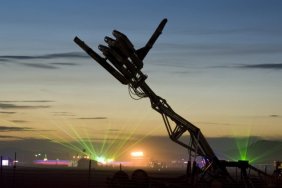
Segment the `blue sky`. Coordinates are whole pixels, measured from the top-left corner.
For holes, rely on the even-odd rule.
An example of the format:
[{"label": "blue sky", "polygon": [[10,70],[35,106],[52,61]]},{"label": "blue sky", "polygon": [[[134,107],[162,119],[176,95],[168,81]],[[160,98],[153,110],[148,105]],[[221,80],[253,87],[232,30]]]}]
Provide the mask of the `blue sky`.
[{"label": "blue sky", "polygon": [[[70,37],[76,33],[81,34],[96,40],[102,40],[94,34],[104,35],[110,32],[112,28],[119,28],[133,33],[138,36],[143,37],[150,27],[154,27],[157,21],[167,16],[170,22],[165,32],[172,34],[167,40],[175,42],[192,43],[191,39],[196,37],[192,35],[203,35],[200,37],[203,42],[225,42],[228,38],[228,42],[244,42],[247,38],[249,43],[253,42],[279,42],[268,35],[280,35],[281,31],[281,26],[279,23],[281,16],[280,10],[281,2],[277,1],[247,1],[231,1],[227,2],[223,1],[212,1],[214,2],[200,1],[195,2],[189,1],[156,1],[152,2],[148,1],[137,2],[127,1],[84,1],[82,2],[74,1],[2,1],[1,12],[1,22],[4,27],[0,30],[6,34],[3,38],[7,40],[12,40],[12,44],[16,44],[22,41],[30,43],[35,42],[39,45],[39,39],[42,42],[50,41],[49,47],[53,42],[57,41],[57,45],[53,45],[53,47],[60,45],[66,45],[64,38]],[[142,38],[136,38],[137,42],[143,42]],[[206,35],[215,35],[214,40]],[[262,38],[261,35],[266,35],[269,37]],[[187,34],[191,35],[188,39]],[[65,49],[70,47],[64,46]]]},{"label": "blue sky", "polygon": [[[72,125],[80,130],[90,129],[96,137],[106,127],[120,131],[131,130],[137,135],[166,135],[165,128],[159,115],[151,109],[148,100],[133,101],[128,97],[127,88],[121,85],[91,59],[72,41],[76,34],[96,51],[105,35],[111,35],[112,30],[116,29],[126,34],[138,49],[143,46],[163,18],[168,18],[168,22],[162,34],[144,61],[144,71],[149,77],[147,81],[154,91],[168,101],[175,111],[197,125],[207,137],[234,136],[246,136],[251,135],[272,138],[281,138],[282,108],[282,22],[282,1],[172,1],[164,0],[148,1],[99,1],[87,0],[83,1],[65,0],[56,1],[46,0],[6,1],[2,0],[0,8],[0,85],[0,113],[1,120],[0,138],[37,138],[41,136],[49,136],[61,131],[58,127]],[[150,133],[152,125],[157,127]],[[37,131],[38,135],[34,135],[32,131]]]}]

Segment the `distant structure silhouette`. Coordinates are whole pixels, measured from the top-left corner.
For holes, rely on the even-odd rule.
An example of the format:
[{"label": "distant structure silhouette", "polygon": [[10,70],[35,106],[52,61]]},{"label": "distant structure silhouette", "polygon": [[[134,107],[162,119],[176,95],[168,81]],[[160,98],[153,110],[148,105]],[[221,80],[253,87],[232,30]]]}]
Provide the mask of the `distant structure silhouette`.
[{"label": "distant structure silhouette", "polygon": [[87,169],[89,168],[90,160],[91,160],[91,168],[96,168],[98,166],[98,162],[94,160],[89,159],[85,158],[80,158],[82,159],[79,159],[77,163],[77,167],[81,169]]}]

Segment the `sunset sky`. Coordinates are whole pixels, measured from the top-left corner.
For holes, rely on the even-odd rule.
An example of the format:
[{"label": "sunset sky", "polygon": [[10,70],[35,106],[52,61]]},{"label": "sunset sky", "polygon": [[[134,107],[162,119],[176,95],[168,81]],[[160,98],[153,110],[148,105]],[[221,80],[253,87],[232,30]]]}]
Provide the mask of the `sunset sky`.
[{"label": "sunset sky", "polygon": [[98,45],[103,43],[104,36],[110,36],[113,29],[119,30],[127,35],[137,49],[145,44],[161,20],[167,18],[168,22],[162,34],[145,59],[143,72],[148,75],[147,83],[158,95],[165,99],[176,112],[200,128],[206,137],[245,136],[254,136],[277,139],[282,135],[282,1],[242,1],[188,1],[150,0],[136,1],[125,0],[117,1],[106,1],[86,0],[82,1],[68,0],[53,1],[49,0],[1,0],[0,13],[0,140],[48,139],[60,142],[68,142],[79,138],[100,139],[110,139],[117,135],[128,139],[136,137],[141,140],[149,136],[166,136],[166,131],[160,115],[152,109],[148,99],[134,101],[129,97],[127,87],[122,85],[81,50],[73,41],[74,36],[78,36],[98,52]]}]

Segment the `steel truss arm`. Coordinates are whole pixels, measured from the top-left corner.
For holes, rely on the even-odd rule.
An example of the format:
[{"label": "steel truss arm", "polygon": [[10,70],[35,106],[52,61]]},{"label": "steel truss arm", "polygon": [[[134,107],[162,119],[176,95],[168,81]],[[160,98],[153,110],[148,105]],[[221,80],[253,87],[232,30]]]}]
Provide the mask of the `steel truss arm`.
[{"label": "steel truss arm", "polygon": [[[161,114],[170,138],[175,142],[188,149],[192,151],[198,153],[196,154],[209,158],[207,159],[212,159],[216,158],[216,156],[198,127],[197,127],[179,115],[175,112],[174,111],[165,100],[158,96],[150,89],[148,85],[144,82],[140,87],[146,95],[146,96],[150,98],[150,100],[152,108]],[[192,140],[192,144],[190,145],[180,140],[183,134],[188,132],[190,135]],[[174,124],[173,126],[170,122],[169,118]]]}]

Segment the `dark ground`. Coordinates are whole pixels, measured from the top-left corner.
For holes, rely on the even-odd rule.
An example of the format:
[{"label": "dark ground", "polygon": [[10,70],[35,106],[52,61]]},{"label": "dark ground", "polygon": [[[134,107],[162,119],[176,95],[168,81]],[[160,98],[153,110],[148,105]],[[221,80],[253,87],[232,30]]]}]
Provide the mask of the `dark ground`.
[{"label": "dark ground", "polygon": [[[113,179],[114,174],[118,172],[120,168],[112,169],[91,169],[90,174],[88,169],[67,168],[53,168],[25,167],[17,166],[16,168],[10,167],[3,168],[0,174],[0,188],[72,188],[112,188],[109,184]],[[142,169],[141,171],[141,176],[137,174],[137,179],[141,180],[141,185],[137,186],[139,188],[143,188],[148,187],[152,188],[159,187],[173,188],[177,187],[181,188],[184,187],[199,187],[203,188],[208,187],[225,187],[227,186],[219,186],[215,180],[212,184],[207,185],[202,184],[198,184],[198,186],[192,186],[189,181],[183,179],[184,175],[183,170],[167,170],[163,171],[153,170],[145,170],[150,178],[150,182],[155,182],[147,186],[142,186],[142,182],[144,179],[142,176]],[[129,183],[132,185],[125,186],[124,184],[120,185],[119,182],[116,182],[115,187],[124,188],[135,188],[136,184],[132,187],[133,174],[133,170],[137,169],[123,169],[128,175]],[[262,184],[260,183],[253,187],[277,187],[281,188],[282,181],[278,181],[278,185],[276,181],[275,185],[271,184]],[[237,188],[239,185],[232,185],[226,187],[231,187]],[[165,181],[172,183],[173,184],[168,185]],[[246,187],[242,184],[243,185],[238,187]]]},{"label": "dark ground", "polygon": [[3,168],[2,174],[0,178],[1,178],[0,187],[3,188],[31,188],[35,187],[42,188],[55,188],[60,187],[73,188],[77,188],[100,187],[107,187],[106,181],[107,177],[111,177],[114,173],[114,171],[102,170],[96,170],[92,169],[89,179],[89,171],[80,169],[72,168],[35,168],[21,167],[17,167],[15,171],[13,168]]},{"label": "dark ground", "polygon": [[[118,168],[114,169],[91,169],[90,176],[89,175],[89,169],[65,168],[49,168],[27,167],[23,167],[17,166],[15,169],[12,167],[2,169],[2,174],[0,174],[0,188],[34,188],[32,187],[41,188],[96,188],[100,188],[109,187],[106,180],[112,178],[115,173],[119,170]],[[184,172],[177,171],[163,172],[155,171],[151,171],[149,174],[155,177],[166,176],[169,174],[173,177],[180,176]],[[130,177],[133,170],[129,169],[125,170]]]}]

